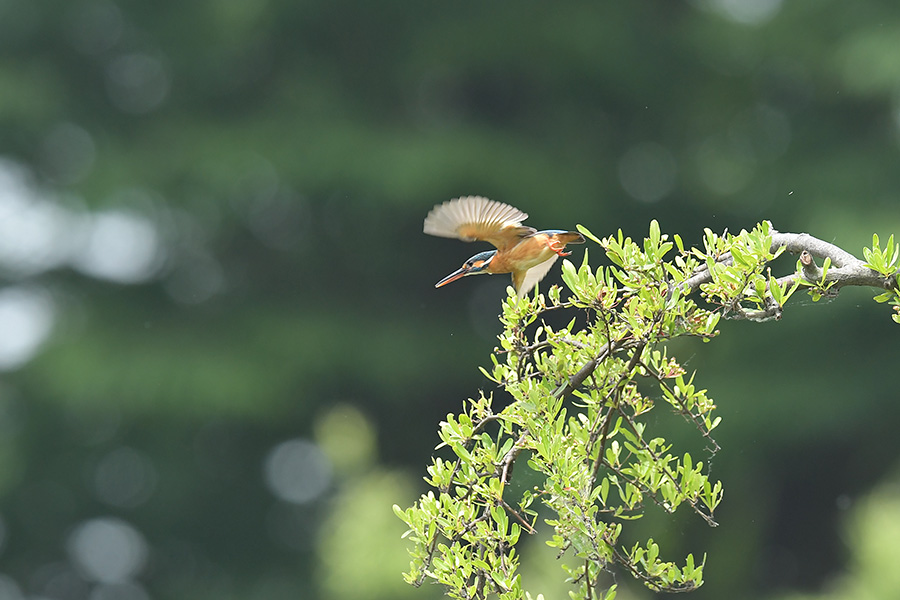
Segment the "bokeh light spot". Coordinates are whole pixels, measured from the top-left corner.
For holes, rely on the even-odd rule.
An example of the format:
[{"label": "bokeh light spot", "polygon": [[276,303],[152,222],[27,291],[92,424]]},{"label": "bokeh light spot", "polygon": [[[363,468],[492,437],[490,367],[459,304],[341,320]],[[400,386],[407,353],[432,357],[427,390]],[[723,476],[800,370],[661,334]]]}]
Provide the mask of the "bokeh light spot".
[{"label": "bokeh light spot", "polygon": [[10,370],[20,367],[33,357],[52,332],[55,316],[55,307],[47,294],[37,290],[15,287],[0,289],[0,330],[3,334],[0,338],[0,370]]},{"label": "bokeh light spot", "polygon": [[120,447],[102,457],[96,466],[93,478],[93,488],[98,499],[111,506],[129,508],[137,506],[145,502],[155,489],[157,478],[156,470],[147,456],[130,447]]},{"label": "bokeh light spot", "polygon": [[283,251],[296,249],[300,246],[309,229],[309,215],[302,197],[284,190],[273,196],[262,198],[254,203],[248,209],[247,219],[248,225],[261,241],[274,249]]},{"label": "bokeh light spot", "polygon": [[73,562],[88,580],[106,583],[118,583],[125,582],[139,574],[147,560],[148,548],[143,536],[131,525],[119,519],[113,518],[97,518],[83,522],[77,526],[68,539],[68,551]]},{"label": "bokeh light spot", "polygon": [[677,169],[675,159],[668,150],[659,144],[650,142],[635,145],[627,151],[619,162],[618,171],[620,182],[624,190],[635,199],[647,203],[657,202],[669,194],[674,189]]},{"label": "bokeh light spot", "polygon": [[4,574],[0,574],[0,600],[24,600],[24,596],[20,587],[16,581],[10,577]]},{"label": "bokeh light spot", "polygon": [[124,283],[136,283],[147,280],[155,274],[160,264],[161,246],[156,229],[148,219],[132,212],[119,210],[110,210],[97,213],[89,219],[84,245],[73,261],[74,266],[79,270],[94,277]]},{"label": "bokeh light spot", "polygon": [[40,600],[85,598],[89,592],[90,585],[71,563],[63,561],[57,561],[41,565],[29,578],[27,584],[29,590],[35,592],[29,596],[29,600]]},{"label": "bokeh light spot", "polygon": [[[392,574],[409,566],[409,558],[403,545],[392,542],[401,536],[406,526],[384,508],[395,503],[407,507],[415,496],[415,485],[410,477],[401,473],[376,470],[348,481],[346,490],[337,499],[322,527],[319,555],[321,559],[321,580],[327,597],[333,600],[357,600],[380,597],[397,600],[401,598],[417,598],[419,591]],[[352,563],[353,569],[345,568]]]},{"label": "bokeh light spot", "polygon": [[266,458],[264,467],[266,483],[271,491],[282,500],[299,504],[307,503],[315,500],[328,489],[332,478],[332,467],[326,455],[312,442],[301,438],[284,442],[276,446]]},{"label": "bokeh light spot", "polygon": [[733,194],[744,188],[752,178],[756,169],[756,162],[752,157],[742,152],[724,135],[713,135],[703,142],[697,150],[695,157],[700,178],[710,191],[723,196]]},{"label": "bokeh light spot", "polygon": [[223,290],[226,282],[224,272],[221,266],[211,254],[200,250],[190,252],[188,256],[181,255],[181,261],[168,275],[165,282],[165,289],[174,300],[184,304],[193,305],[202,303],[212,298]]},{"label": "bokeh light spot", "polygon": [[766,105],[761,105],[737,115],[729,124],[728,133],[728,139],[733,146],[740,149],[743,154],[757,158],[762,161],[771,161],[781,157],[788,149],[792,137],[790,121],[784,112]]},{"label": "bokeh light spot", "polygon": [[121,582],[123,583],[105,584],[97,585],[88,596],[88,600],[149,600],[150,596],[140,585],[130,582]]},{"label": "bokeh light spot", "polygon": [[73,12],[71,18],[67,20],[68,26],[68,36],[73,46],[80,51],[86,54],[93,55],[99,54],[113,48],[121,38],[124,27],[122,14],[117,5],[110,0],[94,0],[87,2],[73,3]]},{"label": "bokeh light spot", "polygon": [[316,422],[316,439],[325,454],[337,470],[343,472],[361,469],[370,465],[375,457],[375,430],[372,424],[358,408],[347,404],[341,404],[332,408]]},{"label": "bokeh light spot", "polygon": [[760,25],[766,23],[777,15],[781,8],[783,0],[695,0],[694,3],[702,8],[716,13],[734,22],[749,25]]},{"label": "bokeh light spot", "polygon": [[17,163],[0,158],[0,264],[14,272],[23,275],[36,274],[55,267],[65,262],[72,248],[72,213],[57,204],[44,199],[32,185],[30,171]]},{"label": "bokeh light spot", "polygon": [[900,76],[900,56],[896,50],[900,41],[900,27],[895,25],[888,27],[881,24],[873,28],[860,28],[842,37],[834,52],[834,62],[840,83],[855,92],[864,95],[878,95],[884,93],[896,93]]},{"label": "bokeh light spot", "polygon": [[114,60],[107,69],[106,80],[108,95],[113,104],[123,112],[135,114],[149,113],[159,107],[168,95],[170,84],[170,77],[161,60],[147,54],[135,53],[122,56]]},{"label": "bokeh light spot", "polygon": [[72,184],[80,180],[88,174],[94,165],[96,150],[92,136],[84,129],[74,124],[66,122],[54,127],[48,134],[43,141],[41,154],[43,170],[55,183],[62,185]]}]

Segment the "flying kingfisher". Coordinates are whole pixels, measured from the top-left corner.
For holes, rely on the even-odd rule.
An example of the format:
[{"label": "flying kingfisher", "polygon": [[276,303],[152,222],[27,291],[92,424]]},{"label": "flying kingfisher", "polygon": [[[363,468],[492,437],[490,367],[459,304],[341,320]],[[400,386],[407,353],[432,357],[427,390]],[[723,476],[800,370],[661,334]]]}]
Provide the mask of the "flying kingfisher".
[{"label": "flying kingfisher", "polygon": [[440,280],[434,287],[440,287],[468,275],[511,273],[513,285],[520,297],[524,297],[548,272],[559,256],[568,256],[571,252],[563,252],[567,243],[584,243],[584,237],[578,232],[559,230],[538,230],[521,224],[529,216],[517,208],[479,196],[465,196],[435,206],[424,220],[424,233],[436,236],[459,239],[469,242],[479,240],[487,241],[495,246],[496,250],[481,252],[468,259],[461,268]]}]

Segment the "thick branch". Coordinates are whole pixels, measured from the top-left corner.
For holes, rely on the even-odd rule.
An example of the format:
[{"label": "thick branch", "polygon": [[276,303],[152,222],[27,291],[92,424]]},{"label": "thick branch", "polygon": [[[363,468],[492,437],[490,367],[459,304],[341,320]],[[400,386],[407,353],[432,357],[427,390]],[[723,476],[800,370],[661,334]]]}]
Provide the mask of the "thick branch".
[{"label": "thick branch", "polygon": [[[811,255],[822,259],[830,258],[832,266],[822,279],[822,270],[811,261],[808,266],[804,260],[803,279],[813,283],[833,284],[832,289],[836,291],[840,288],[849,285],[871,287],[883,289],[892,289],[896,286],[895,277],[885,277],[879,273],[865,266],[865,262],[835,245],[824,241],[805,233],[797,234],[774,232],[772,238],[772,252],[781,247],[794,254],[806,252]],[[798,275],[792,274],[779,279],[779,283],[793,283]]]},{"label": "thick branch", "polygon": [[[792,254],[802,254],[823,259],[828,258],[831,262],[831,266],[823,278],[823,270],[810,259],[803,260],[802,279],[810,283],[829,287],[834,294],[844,286],[860,286],[884,289],[892,289],[897,285],[894,277],[885,277],[879,273],[865,266],[865,262],[836,245],[825,241],[805,233],[781,233],[773,230],[771,251],[774,252],[783,247]],[[703,284],[713,280],[709,271],[705,266],[682,284],[682,288],[694,293]],[[794,284],[799,274],[795,273],[781,277],[776,281],[783,286]],[[729,255],[724,255],[719,261],[725,264],[731,264],[733,258]]]}]

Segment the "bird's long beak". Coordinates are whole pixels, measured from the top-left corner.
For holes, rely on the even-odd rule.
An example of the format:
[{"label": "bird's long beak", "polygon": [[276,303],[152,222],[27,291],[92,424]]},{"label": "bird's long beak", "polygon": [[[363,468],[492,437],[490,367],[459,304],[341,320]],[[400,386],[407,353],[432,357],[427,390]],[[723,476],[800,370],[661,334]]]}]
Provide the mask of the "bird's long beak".
[{"label": "bird's long beak", "polygon": [[435,288],[440,287],[457,280],[467,275],[471,270],[471,268],[465,266],[461,268],[445,277],[435,284]]}]

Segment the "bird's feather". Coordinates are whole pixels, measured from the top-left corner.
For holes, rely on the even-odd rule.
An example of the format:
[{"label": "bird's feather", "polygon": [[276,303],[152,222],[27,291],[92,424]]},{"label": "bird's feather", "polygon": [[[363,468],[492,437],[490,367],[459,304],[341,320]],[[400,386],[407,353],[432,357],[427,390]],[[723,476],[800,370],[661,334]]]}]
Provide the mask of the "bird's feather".
[{"label": "bird's feather", "polygon": [[456,238],[466,241],[483,240],[502,250],[516,243],[522,238],[535,233],[536,229],[521,224],[529,215],[514,207],[479,196],[467,196],[448,201],[431,209],[424,222],[424,233],[441,237]]},{"label": "bird's feather", "polygon": [[516,289],[519,297],[523,297],[534,288],[536,284],[544,278],[559,257],[555,253],[551,258],[531,268],[524,271],[517,271],[512,274],[514,288]]}]

